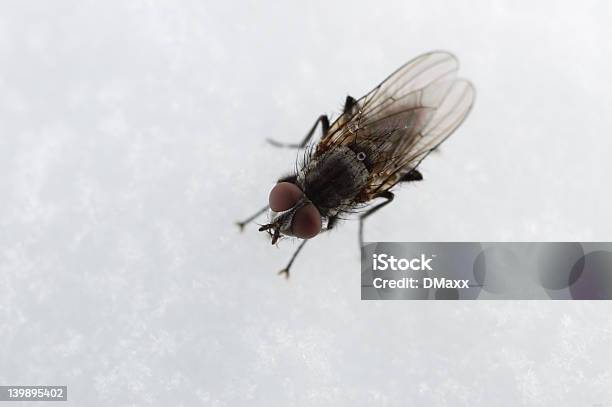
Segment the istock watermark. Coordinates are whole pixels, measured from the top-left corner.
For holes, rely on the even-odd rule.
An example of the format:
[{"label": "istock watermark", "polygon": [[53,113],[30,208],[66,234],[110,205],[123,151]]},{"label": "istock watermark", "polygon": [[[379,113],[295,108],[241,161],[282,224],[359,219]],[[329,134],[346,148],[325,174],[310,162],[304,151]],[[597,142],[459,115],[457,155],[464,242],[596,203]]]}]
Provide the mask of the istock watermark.
[{"label": "istock watermark", "polygon": [[413,258],[409,259],[405,258],[396,258],[392,255],[390,256],[384,253],[380,254],[375,253],[372,255],[373,261],[372,266],[374,270],[392,270],[397,271],[416,270],[432,270],[430,264],[434,256],[429,257],[424,254],[417,258]]},{"label": "istock watermark", "polygon": [[494,299],[571,300],[612,300],[612,243],[608,242],[442,242],[408,243],[382,242],[378,243],[367,243],[362,246],[362,262],[361,297],[365,300],[490,300]]}]

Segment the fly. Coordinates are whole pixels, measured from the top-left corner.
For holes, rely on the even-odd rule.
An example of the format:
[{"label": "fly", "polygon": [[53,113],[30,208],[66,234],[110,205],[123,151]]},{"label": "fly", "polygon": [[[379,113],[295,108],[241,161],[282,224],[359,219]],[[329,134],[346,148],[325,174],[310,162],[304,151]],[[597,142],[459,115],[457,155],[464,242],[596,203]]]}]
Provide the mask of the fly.
[{"label": "fly", "polygon": [[[363,243],[363,223],[366,218],[391,202],[395,196],[391,190],[399,183],[419,181],[424,179],[417,168],[425,157],[434,150],[456,130],[471,110],[475,96],[474,86],[468,81],[457,77],[459,65],[456,57],[446,52],[436,51],[421,55],[403,65],[359,100],[347,95],[341,115],[331,125],[327,115],[320,115],[301,143],[289,144],[267,139],[275,147],[302,149],[303,153],[293,174],[280,178],[270,192],[268,205],[238,224],[241,230],[258,216],[269,210],[269,222],[258,229],[270,233],[272,245],[285,235],[303,239],[285,268],[278,273],[288,277],[291,266],[308,239],[336,227],[337,221],[358,213],[360,248]],[[319,124],[321,128],[321,138],[315,144],[310,142]],[[373,206],[374,199],[385,200]]]}]

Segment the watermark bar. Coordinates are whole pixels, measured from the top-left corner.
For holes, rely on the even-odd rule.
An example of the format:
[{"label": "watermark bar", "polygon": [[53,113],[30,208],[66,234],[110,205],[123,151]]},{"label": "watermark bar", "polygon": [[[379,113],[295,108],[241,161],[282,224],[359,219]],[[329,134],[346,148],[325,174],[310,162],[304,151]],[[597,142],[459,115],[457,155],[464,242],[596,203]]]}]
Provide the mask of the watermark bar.
[{"label": "watermark bar", "polygon": [[67,401],[67,386],[0,386],[0,401]]},{"label": "watermark bar", "polygon": [[361,277],[361,300],[582,300],[612,300],[612,242],[428,242],[424,243],[380,242],[376,243],[365,243],[362,248]]}]

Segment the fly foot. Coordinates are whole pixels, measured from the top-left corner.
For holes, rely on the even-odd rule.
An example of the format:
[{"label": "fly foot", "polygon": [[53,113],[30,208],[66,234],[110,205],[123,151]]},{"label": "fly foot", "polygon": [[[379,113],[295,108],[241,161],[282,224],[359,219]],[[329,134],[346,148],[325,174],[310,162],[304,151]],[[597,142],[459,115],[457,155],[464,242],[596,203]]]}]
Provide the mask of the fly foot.
[{"label": "fly foot", "polygon": [[287,268],[285,268],[278,272],[278,275],[284,275],[285,279],[289,279],[289,274],[290,276],[289,269]]}]

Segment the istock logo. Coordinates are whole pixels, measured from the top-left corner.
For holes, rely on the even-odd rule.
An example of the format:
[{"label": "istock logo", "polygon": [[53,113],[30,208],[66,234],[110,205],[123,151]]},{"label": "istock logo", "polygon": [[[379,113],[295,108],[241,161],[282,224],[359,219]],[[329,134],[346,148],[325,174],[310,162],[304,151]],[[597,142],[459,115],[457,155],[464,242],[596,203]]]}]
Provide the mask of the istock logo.
[{"label": "istock logo", "polygon": [[398,271],[404,271],[409,270],[418,271],[433,270],[430,264],[435,256],[435,255],[429,257],[422,253],[419,257],[409,259],[403,258],[395,258],[394,256],[390,256],[386,254],[373,254],[373,270],[378,270],[383,271],[387,270]]}]

